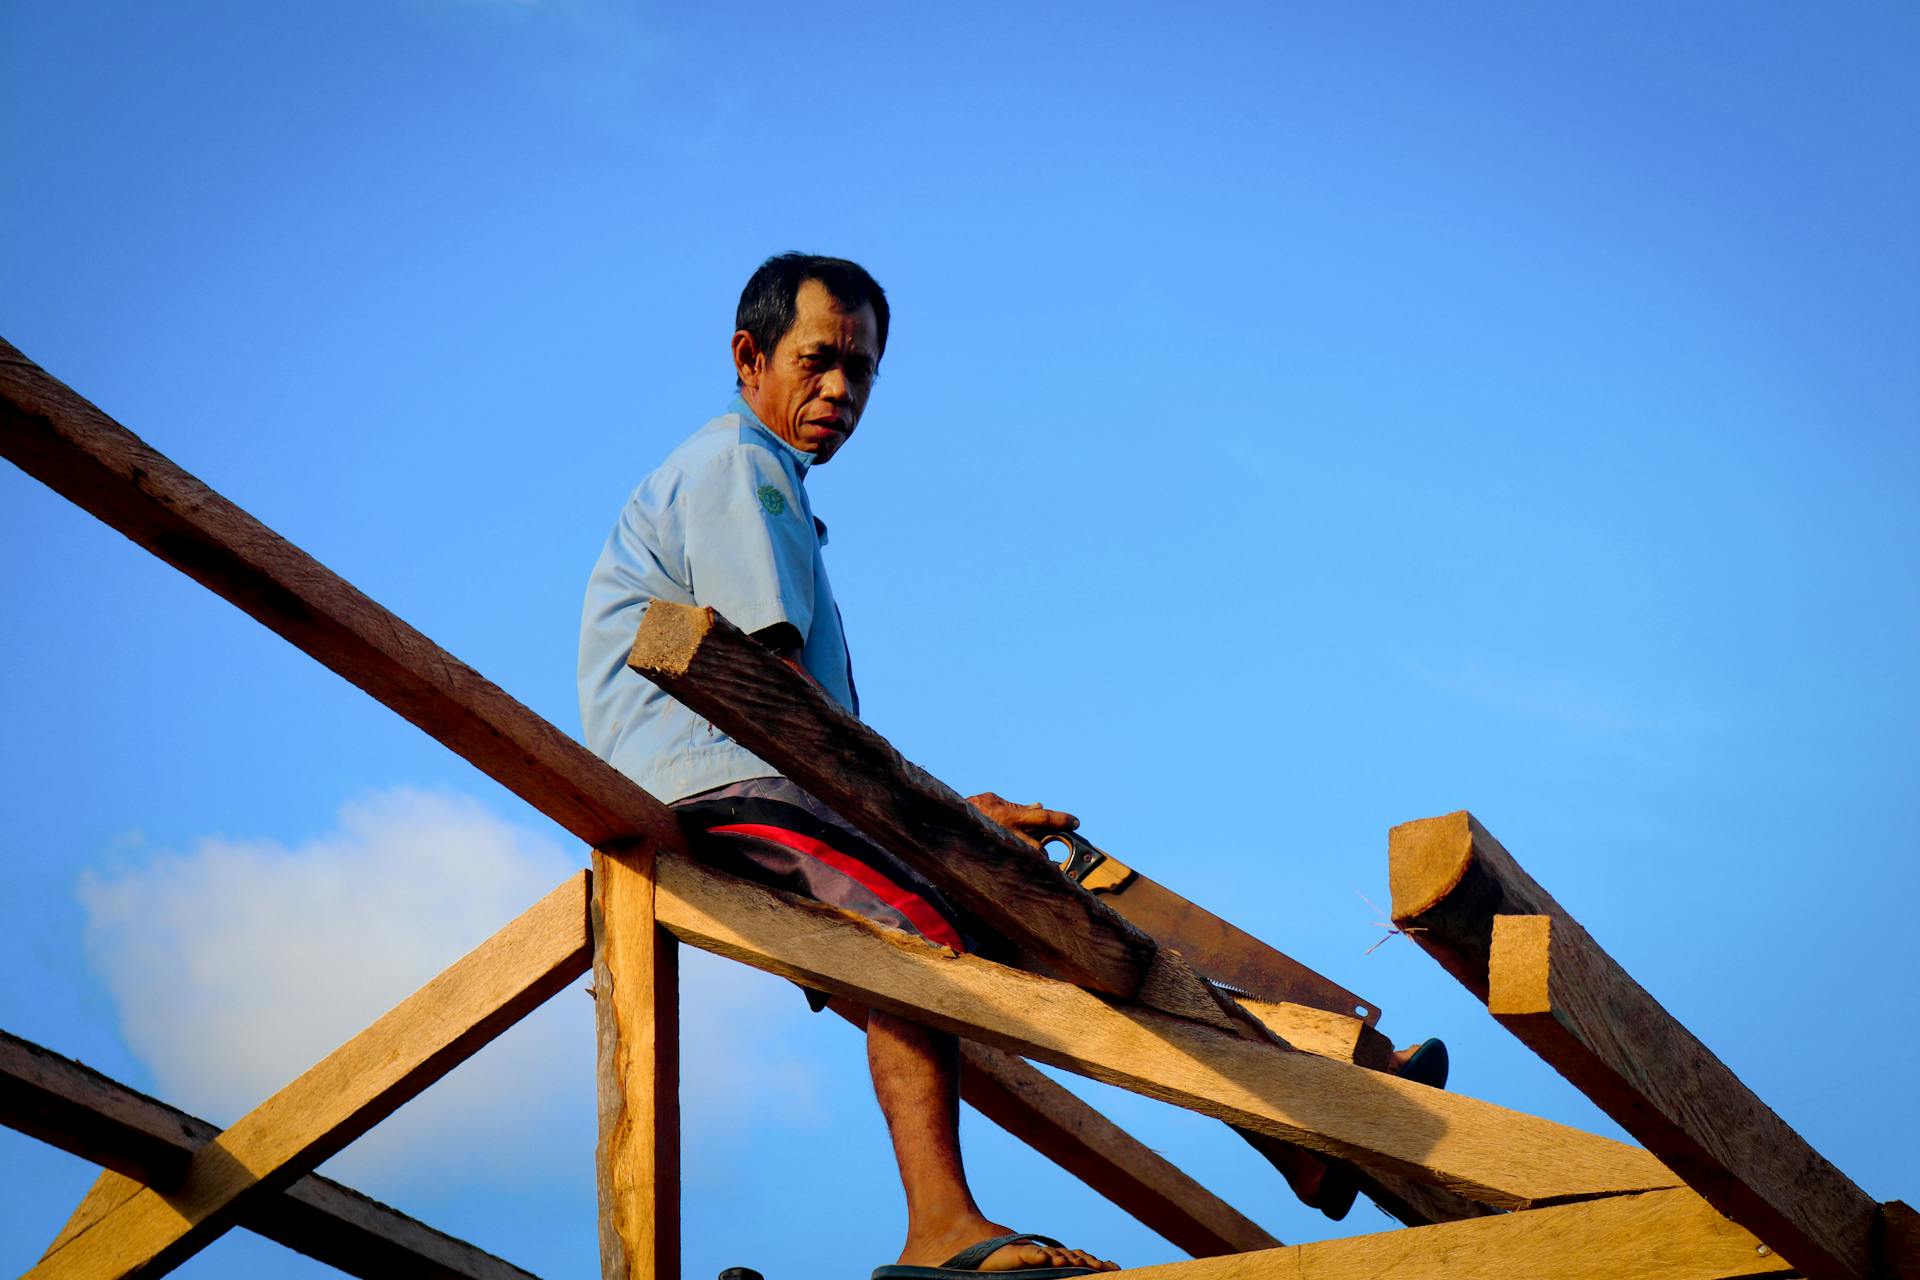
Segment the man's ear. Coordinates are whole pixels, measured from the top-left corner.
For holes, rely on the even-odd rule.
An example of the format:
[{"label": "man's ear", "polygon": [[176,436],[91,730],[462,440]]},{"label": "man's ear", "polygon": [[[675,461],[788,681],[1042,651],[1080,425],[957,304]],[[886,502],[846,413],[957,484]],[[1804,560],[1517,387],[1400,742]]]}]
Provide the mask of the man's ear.
[{"label": "man's ear", "polygon": [[731,344],[732,357],[736,368],[736,375],[744,387],[756,388],[764,359],[752,334],[745,330],[738,330],[733,336]]}]

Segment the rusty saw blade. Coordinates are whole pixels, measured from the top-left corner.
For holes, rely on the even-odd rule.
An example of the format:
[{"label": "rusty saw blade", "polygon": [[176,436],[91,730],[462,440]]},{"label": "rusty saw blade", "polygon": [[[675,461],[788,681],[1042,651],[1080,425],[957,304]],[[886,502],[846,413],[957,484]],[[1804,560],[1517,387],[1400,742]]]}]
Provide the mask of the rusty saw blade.
[{"label": "rusty saw blade", "polygon": [[1070,852],[1061,870],[1163,946],[1177,950],[1203,976],[1228,992],[1274,1003],[1289,1002],[1361,1019],[1370,1027],[1381,1017],[1379,1008],[1269,945],[1143,875],[1074,832],[1048,833],[1042,845],[1064,844]]}]

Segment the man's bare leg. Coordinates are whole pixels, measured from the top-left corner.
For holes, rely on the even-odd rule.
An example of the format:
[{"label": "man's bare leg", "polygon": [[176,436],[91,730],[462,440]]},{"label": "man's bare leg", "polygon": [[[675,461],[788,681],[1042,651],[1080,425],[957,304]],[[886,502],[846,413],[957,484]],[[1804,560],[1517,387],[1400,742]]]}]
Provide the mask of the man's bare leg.
[{"label": "man's bare leg", "polygon": [[[1014,1230],[985,1218],[973,1198],[965,1176],[959,1144],[958,1049],[954,1038],[892,1015],[872,1011],[867,1018],[868,1054],[876,1095],[889,1128],[907,1201],[908,1232],[899,1263],[936,1267],[965,1248]],[[1110,1271],[1117,1267],[1078,1250],[1014,1244],[994,1252],[980,1268],[986,1272],[1055,1266],[1081,1266]]]}]

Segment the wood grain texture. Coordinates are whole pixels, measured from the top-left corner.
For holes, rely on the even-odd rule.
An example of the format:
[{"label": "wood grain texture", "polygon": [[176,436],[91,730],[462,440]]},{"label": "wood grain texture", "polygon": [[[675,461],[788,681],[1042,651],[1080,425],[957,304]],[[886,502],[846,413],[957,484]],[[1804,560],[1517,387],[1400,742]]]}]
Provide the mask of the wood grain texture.
[{"label": "wood grain texture", "polygon": [[[1068,1090],[1016,1056],[984,1044],[961,1039],[960,1096],[982,1114],[1190,1255],[1203,1257],[1277,1247],[1278,1240]],[[828,1007],[857,1027],[865,1027],[865,1007],[837,998]]]},{"label": "wood grain texture", "polygon": [[1004,936],[1056,976],[1108,994],[1131,998],[1140,991],[1156,948],[1150,939],[1062,875],[1040,850],[991,821],[944,784],[903,758],[888,742],[766,649],[711,610],[656,601],[646,609],[628,664],[759,756],[948,893],[959,907]]},{"label": "wood grain texture", "polygon": [[1387,1070],[1394,1050],[1390,1041],[1362,1019],[1291,1002],[1269,1002],[1242,996],[1234,999],[1290,1047],[1377,1070]]},{"label": "wood grain texture", "polygon": [[1418,1181],[1435,1182],[1486,1204],[1507,1208],[1677,1185],[1677,1178],[1644,1151],[1540,1119],[1136,1006],[1117,1005],[1077,987],[934,947],[838,911],[725,877],[677,856],[659,862],[658,920],[683,941],[852,1000],[1341,1158]]},{"label": "wood grain texture", "polygon": [[[50,1248],[50,1253],[151,1182],[166,1184],[184,1173],[196,1151],[219,1134],[216,1126],[133,1090],[77,1062],[0,1031],[0,1120],[106,1169]],[[441,1280],[531,1280],[530,1274],[480,1249],[431,1228],[379,1202],[318,1175],[308,1175],[278,1197],[264,1199],[244,1213],[240,1225],[354,1276],[375,1280],[402,1274]]]},{"label": "wood grain texture", "polygon": [[656,925],[654,857],[645,846],[630,852],[594,851],[592,911],[597,1042],[598,1140],[596,1155],[602,1280],[678,1280],[681,1265],[678,970],[678,943]]},{"label": "wood grain texture", "polygon": [[680,832],[670,812],[642,789],[417,631],[128,431],[5,342],[0,340],[0,454],[140,545],[225,598],[434,737],[594,848],[643,837],[679,848]]},{"label": "wood grain texture", "polygon": [[143,1188],[41,1261],[29,1274],[37,1280],[74,1280],[163,1275],[228,1229],[248,1211],[297,1180],[449,1071],[590,966],[587,874],[582,871],[344,1045],[195,1152],[181,1178],[163,1188]]},{"label": "wood grain texture", "polygon": [[[1814,1280],[1863,1279],[1871,1274],[1875,1203],[1780,1119],[1719,1060],[1613,961],[1478,821],[1465,811],[1396,827],[1389,837],[1394,921],[1491,1008],[1495,1016],[1721,1212],[1760,1236]],[[1496,934],[1503,937],[1499,999],[1492,998]]]},{"label": "wood grain texture", "polygon": [[1132,1269],[1115,1274],[1147,1280],[1382,1280],[1383,1276],[1425,1280],[1739,1280],[1792,1274],[1786,1261],[1765,1251],[1751,1234],[1722,1218],[1690,1191],[1671,1189],[1447,1224],[1325,1241],[1261,1253]]},{"label": "wood grain texture", "polygon": [[1493,919],[1488,1006],[1493,1016],[1645,1145],[1715,1207],[1762,1238],[1814,1280],[1843,1277],[1863,1280],[1874,1272],[1872,1237],[1878,1205],[1793,1131],[1700,1042],[1611,959],[1576,922],[1562,915],[1501,915]]}]

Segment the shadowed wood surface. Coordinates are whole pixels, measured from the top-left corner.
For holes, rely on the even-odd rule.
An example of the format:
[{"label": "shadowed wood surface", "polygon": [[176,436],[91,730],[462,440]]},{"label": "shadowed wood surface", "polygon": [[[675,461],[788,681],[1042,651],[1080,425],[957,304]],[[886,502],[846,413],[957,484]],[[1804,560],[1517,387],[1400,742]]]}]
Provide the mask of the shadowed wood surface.
[{"label": "shadowed wood surface", "polygon": [[681,1263],[678,973],[677,942],[655,924],[654,857],[642,846],[630,852],[594,851],[592,909],[597,1042],[598,1142],[596,1157],[602,1280],[678,1280]]},{"label": "shadowed wood surface", "polygon": [[[0,1031],[0,1121],[106,1169],[49,1250],[53,1250],[149,1183],[178,1179],[196,1150],[219,1134],[215,1126],[121,1084],[77,1062]],[[530,1273],[322,1176],[309,1174],[278,1197],[261,1200],[245,1213],[239,1225],[354,1276],[375,1280],[401,1274],[439,1280],[532,1280]]]},{"label": "shadowed wood surface", "polygon": [[437,739],[594,848],[642,837],[679,847],[679,830],[670,812],[652,796],[413,628],[190,474],[0,339],[0,452],[26,472],[237,606]]},{"label": "shadowed wood surface", "polygon": [[655,600],[646,610],[628,664],[814,795],[866,835],[934,881],[963,908],[1064,979],[1110,994],[1131,998],[1140,990],[1155,948],[1150,939],[1062,875],[1040,850],[991,821],[952,790],[906,760],[884,739],[765,648],[710,610]]},{"label": "shadowed wood surface", "polygon": [[1463,812],[1397,826],[1389,836],[1394,922],[1488,1004],[1494,1015],[1720,1211],[1754,1232],[1815,1280],[1864,1280],[1873,1274],[1875,1202],[1800,1137],[1620,967],[1470,814]]},{"label": "shadowed wood surface", "polygon": [[[1190,1255],[1204,1257],[1278,1247],[1278,1240],[1067,1089],[1013,1054],[971,1040],[961,1039],[961,1097],[982,1114]],[[829,1007],[857,1027],[865,1027],[866,1008],[837,998]]]},{"label": "shadowed wood surface", "polygon": [[1735,1280],[1792,1274],[1784,1260],[1765,1251],[1750,1233],[1721,1217],[1689,1190],[1670,1190],[1610,1198],[1468,1221],[1318,1242],[1263,1253],[1131,1269],[1116,1274],[1148,1280],[1381,1280],[1384,1276],[1426,1280]]},{"label": "shadowed wood surface", "polygon": [[99,1280],[110,1277],[163,1275],[231,1227],[253,1203],[293,1183],[437,1080],[589,967],[591,961],[586,872],[569,880],[358,1035],[195,1152],[181,1178],[162,1189],[143,1188],[44,1259],[28,1274],[38,1280]]},{"label": "shadowed wood surface", "polygon": [[849,999],[1307,1147],[1415,1180],[1435,1182],[1482,1202],[1504,1208],[1677,1185],[1677,1179],[1645,1151],[1483,1102],[1410,1083],[1379,1072],[1250,1039],[1139,1006],[1119,1007],[1074,986],[935,947],[826,907],[719,875],[678,856],[659,862],[658,919],[681,940]]}]

